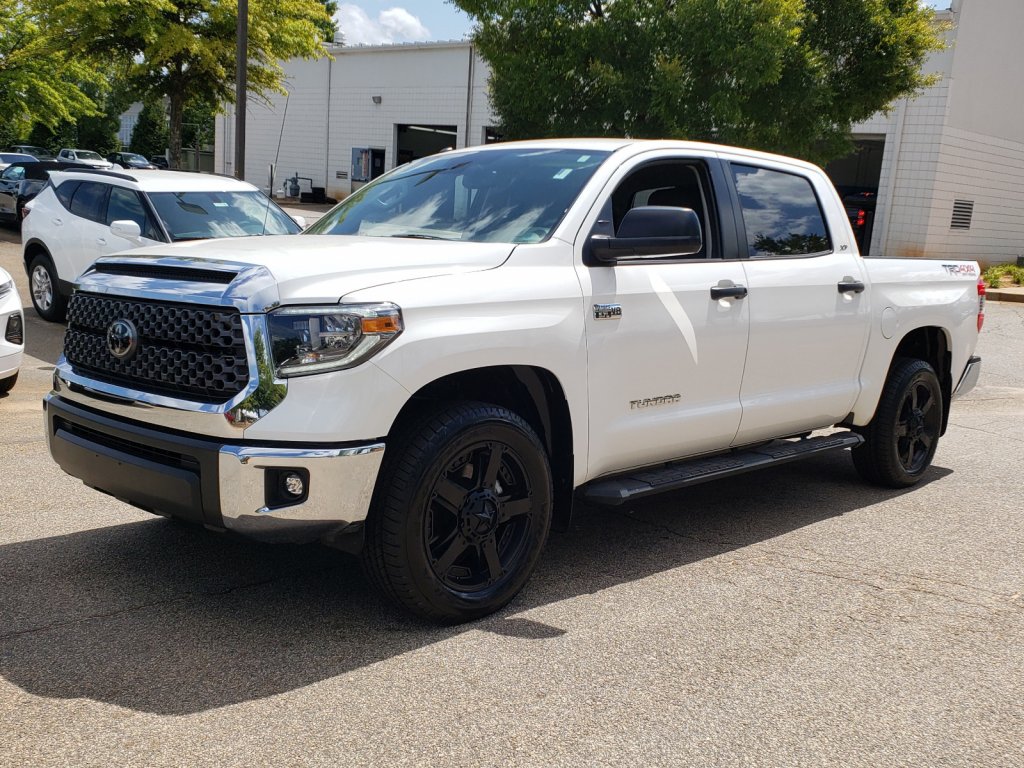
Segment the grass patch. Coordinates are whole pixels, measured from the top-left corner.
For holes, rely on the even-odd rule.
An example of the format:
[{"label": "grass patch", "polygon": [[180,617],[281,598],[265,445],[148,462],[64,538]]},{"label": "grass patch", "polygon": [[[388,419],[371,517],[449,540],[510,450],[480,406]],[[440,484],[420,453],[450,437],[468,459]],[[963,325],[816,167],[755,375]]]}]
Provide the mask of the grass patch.
[{"label": "grass patch", "polygon": [[985,270],[982,275],[982,279],[989,288],[1000,288],[1007,282],[1012,283],[1018,286],[1024,286],[1024,267],[1019,267],[1012,264],[1001,264],[992,266]]}]

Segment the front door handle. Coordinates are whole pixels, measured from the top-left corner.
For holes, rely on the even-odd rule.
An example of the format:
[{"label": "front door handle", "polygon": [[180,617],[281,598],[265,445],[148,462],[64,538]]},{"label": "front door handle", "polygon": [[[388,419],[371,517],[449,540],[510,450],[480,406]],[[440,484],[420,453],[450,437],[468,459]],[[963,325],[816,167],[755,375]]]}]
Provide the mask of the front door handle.
[{"label": "front door handle", "polygon": [[719,300],[729,298],[741,299],[747,296],[748,290],[746,286],[740,285],[734,285],[730,286],[714,286],[710,288],[710,293],[712,300]]},{"label": "front door handle", "polygon": [[865,290],[865,285],[862,281],[848,280],[843,280],[838,283],[838,289],[839,293],[854,293],[859,294]]},{"label": "front door handle", "polygon": [[62,226],[63,222],[61,218],[54,218],[53,220],[52,218],[52,223],[56,226]]},{"label": "front door handle", "polygon": [[96,240],[97,245],[102,246],[106,245],[107,242],[106,239],[101,237]]}]

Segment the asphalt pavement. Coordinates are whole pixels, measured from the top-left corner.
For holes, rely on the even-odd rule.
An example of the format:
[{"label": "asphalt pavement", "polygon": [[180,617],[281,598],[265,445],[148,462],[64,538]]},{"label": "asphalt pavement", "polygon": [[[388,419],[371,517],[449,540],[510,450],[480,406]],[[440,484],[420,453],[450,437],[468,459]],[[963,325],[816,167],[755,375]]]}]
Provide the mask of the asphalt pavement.
[{"label": "asphalt pavement", "polygon": [[[45,323],[26,307],[28,351],[19,385],[0,401],[0,766],[527,766],[1024,766],[1024,504],[1024,305],[991,302],[979,350],[985,361],[980,386],[957,404],[926,481],[910,491],[884,491],[860,484],[846,454],[827,455],[613,511],[582,506],[569,533],[554,533],[539,568],[522,595],[498,615],[458,628],[437,628],[414,621],[378,599],[352,559],[323,548],[260,545],[155,518],[86,488],[56,468],[44,447],[41,407],[64,328]],[[14,275],[29,306],[16,233],[0,229],[0,264]]]}]

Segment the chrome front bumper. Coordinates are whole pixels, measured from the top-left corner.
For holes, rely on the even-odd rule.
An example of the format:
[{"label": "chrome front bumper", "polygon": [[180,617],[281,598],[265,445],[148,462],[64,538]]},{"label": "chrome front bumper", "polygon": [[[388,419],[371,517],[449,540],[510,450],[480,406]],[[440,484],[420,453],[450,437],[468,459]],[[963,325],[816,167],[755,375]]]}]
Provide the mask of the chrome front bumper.
[{"label": "chrome front bumper", "polygon": [[[219,452],[220,511],[225,527],[248,537],[271,541],[301,542],[321,539],[329,540],[366,519],[384,451],[384,442],[338,448],[276,448],[231,445],[222,447]],[[308,474],[308,496],[304,501],[291,505],[271,507],[266,506],[266,471],[280,469],[304,469]]]},{"label": "chrome front bumper", "polygon": [[[210,437],[159,428],[103,412],[52,393],[44,398],[46,436],[51,455],[64,471],[96,489],[150,512],[191,520],[215,529],[228,529],[264,541],[304,543],[320,540],[330,544],[366,520],[384,452],[383,440],[331,445],[267,444],[239,441],[229,443]],[[297,501],[286,500],[272,481],[288,470],[300,470],[305,479],[305,494]]]},{"label": "chrome front bumper", "polygon": [[976,385],[979,379],[981,370],[981,358],[977,356],[973,356],[969,360],[961,377],[952,395],[953,400],[971,391]]}]

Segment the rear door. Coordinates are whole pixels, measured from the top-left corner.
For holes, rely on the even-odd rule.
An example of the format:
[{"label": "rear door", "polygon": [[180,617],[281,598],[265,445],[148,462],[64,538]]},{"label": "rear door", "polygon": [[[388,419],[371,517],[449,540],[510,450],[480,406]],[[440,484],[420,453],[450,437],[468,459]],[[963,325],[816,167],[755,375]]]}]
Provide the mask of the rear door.
[{"label": "rear door", "polygon": [[[726,179],[713,152],[660,151],[627,160],[612,178],[602,198],[585,221],[576,242],[577,268],[583,289],[587,340],[590,417],[589,477],[729,446],[740,422],[739,394],[750,319],[743,298],[715,299],[712,288],[743,284],[743,264],[738,260]],[[704,246],[696,256],[662,257],[607,264],[588,258],[586,242],[591,234],[612,235],[628,209],[648,205],[669,205],[694,209],[702,223]]]},{"label": "rear door", "polygon": [[868,291],[862,260],[857,253],[844,212],[826,177],[799,167],[767,160],[735,157],[726,164],[743,220],[738,222],[746,241],[745,275],[749,293],[750,335],[741,392],[743,417],[734,443],[738,445],[827,426],[841,421],[849,414],[860,391],[859,374],[866,345],[869,321]]}]

